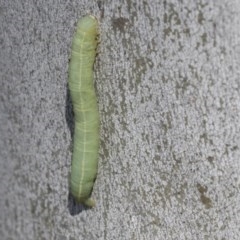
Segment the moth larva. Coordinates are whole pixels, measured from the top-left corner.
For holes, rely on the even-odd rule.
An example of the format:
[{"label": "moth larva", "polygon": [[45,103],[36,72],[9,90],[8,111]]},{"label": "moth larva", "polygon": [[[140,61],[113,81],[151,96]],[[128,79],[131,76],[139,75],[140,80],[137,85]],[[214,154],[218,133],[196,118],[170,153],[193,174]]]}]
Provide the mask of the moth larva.
[{"label": "moth larva", "polygon": [[99,117],[97,105],[97,101],[94,89],[93,78],[93,66],[96,54],[98,30],[98,21],[92,16],[88,15],[79,20],[76,32],[73,39],[72,46],[71,58],[69,66],[69,80],[68,82],[73,106],[75,127],[74,132],[74,141],[71,170],[70,191],[76,201],[82,203],[87,206],[92,207],[96,204],[90,197],[97,172],[99,140]]}]

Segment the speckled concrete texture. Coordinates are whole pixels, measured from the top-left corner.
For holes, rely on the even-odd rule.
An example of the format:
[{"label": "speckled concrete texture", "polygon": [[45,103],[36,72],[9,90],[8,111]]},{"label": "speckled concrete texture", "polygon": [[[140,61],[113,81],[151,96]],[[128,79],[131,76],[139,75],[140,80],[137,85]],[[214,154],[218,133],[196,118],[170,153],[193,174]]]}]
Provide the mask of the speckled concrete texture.
[{"label": "speckled concrete texture", "polygon": [[[0,196],[0,240],[33,240],[37,239],[68,240],[116,240],[240,240],[240,235],[240,27],[240,0],[141,1],[110,1],[66,0],[34,1],[0,0]],[[101,119],[101,141],[98,176],[92,194],[97,203],[96,208],[87,210],[75,204],[69,194],[69,176],[72,148],[73,112],[67,89],[68,67],[71,43],[77,20],[88,12],[94,15],[100,20],[101,41],[95,67],[95,82]]]}]

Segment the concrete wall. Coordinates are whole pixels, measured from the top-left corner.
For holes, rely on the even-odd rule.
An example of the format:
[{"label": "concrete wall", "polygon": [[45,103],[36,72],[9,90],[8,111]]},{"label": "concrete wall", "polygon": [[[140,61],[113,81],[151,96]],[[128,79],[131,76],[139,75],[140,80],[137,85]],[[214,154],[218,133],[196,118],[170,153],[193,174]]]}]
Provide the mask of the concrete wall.
[{"label": "concrete wall", "polygon": [[[0,193],[0,235],[2,240],[28,240],[43,239],[62,240],[87,239],[105,239],[198,240],[205,239],[240,240],[240,66],[240,0],[144,1],[87,1],[44,0],[8,1],[2,0],[0,6]],[[101,119],[101,143],[98,175],[92,194],[98,203],[95,209],[87,210],[75,204],[69,195],[68,181],[71,163],[73,119],[72,108],[67,91],[68,65],[71,43],[77,20],[88,12],[97,16],[101,25],[101,42],[95,66],[95,79]]]}]

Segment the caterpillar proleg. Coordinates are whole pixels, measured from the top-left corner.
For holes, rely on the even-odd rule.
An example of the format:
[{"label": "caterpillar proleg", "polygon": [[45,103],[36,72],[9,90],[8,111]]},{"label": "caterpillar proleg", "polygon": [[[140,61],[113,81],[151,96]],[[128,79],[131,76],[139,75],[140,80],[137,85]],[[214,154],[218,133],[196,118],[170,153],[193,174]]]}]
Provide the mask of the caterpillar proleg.
[{"label": "caterpillar proleg", "polygon": [[72,46],[71,57],[69,67],[69,80],[68,82],[73,106],[75,127],[74,128],[74,144],[73,148],[71,172],[70,187],[70,191],[76,201],[92,208],[96,204],[90,197],[97,172],[98,162],[99,136],[99,115],[93,81],[93,65],[95,60],[97,43],[98,29],[98,23],[95,17],[89,15],[80,19],[77,25],[77,29],[73,39]]}]

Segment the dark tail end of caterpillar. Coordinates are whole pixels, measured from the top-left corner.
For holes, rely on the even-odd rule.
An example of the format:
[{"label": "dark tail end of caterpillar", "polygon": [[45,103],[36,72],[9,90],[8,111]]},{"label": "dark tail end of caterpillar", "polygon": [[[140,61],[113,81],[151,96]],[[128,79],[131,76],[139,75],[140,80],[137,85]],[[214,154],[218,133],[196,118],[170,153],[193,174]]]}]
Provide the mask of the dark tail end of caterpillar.
[{"label": "dark tail end of caterpillar", "polygon": [[94,200],[92,198],[88,198],[87,200],[79,202],[79,201],[75,199],[73,195],[69,192],[68,201],[68,207],[69,213],[73,216],[77,215],[82,212],[85,211],[92,209],[96,205]]}]

